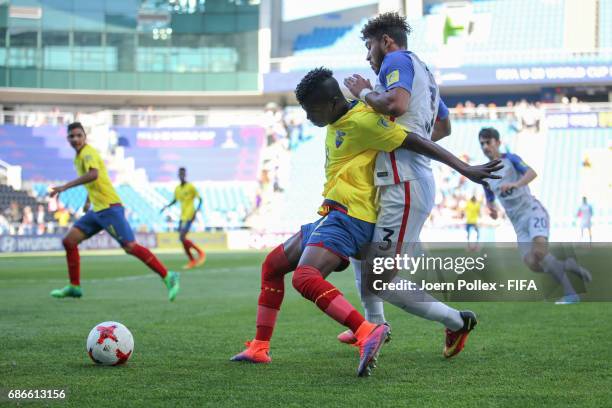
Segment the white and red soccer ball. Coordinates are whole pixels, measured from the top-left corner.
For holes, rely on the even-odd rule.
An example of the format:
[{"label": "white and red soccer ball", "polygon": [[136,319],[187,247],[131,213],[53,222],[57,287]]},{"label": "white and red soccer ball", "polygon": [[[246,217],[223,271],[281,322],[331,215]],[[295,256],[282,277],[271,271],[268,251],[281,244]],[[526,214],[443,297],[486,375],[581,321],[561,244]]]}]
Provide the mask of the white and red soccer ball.
[{"label": "white and red soccer ball", "polygon": [[134,344],[133,337],[129,330],[121,323],[111,321],[107,321],[96,325],[90,332],[87,339],[87,351],[89,356],[96,364],[107,365],[118,365],[126,363],[131,356],[134,348]]}]

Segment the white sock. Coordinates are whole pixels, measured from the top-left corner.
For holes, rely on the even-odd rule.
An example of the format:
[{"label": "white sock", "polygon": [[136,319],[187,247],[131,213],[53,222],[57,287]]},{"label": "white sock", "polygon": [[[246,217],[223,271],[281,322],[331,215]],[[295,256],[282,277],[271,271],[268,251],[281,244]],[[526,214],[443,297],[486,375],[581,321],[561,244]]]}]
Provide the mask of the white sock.
[{"label": "white sock", "polygon": [[[439,322],[454,332],[464,327],[464,323],[459,311],[439,301],[425,291],[419,289],[411,291],[386,291],[383,296],[385,300],[411,314],[430,320]],[[397,276],[391,281],[398,283],[403,279]]]},{"label": "white sock", "polygon": [[551,275],[562,287],[565,295],[575,295],[576,293],[570,281],[565,272],[565,262],[562,262],[555,258],[552,254],[548,253],[541,262],[540,264],[543,270],[547,273]]},{"label": "white sock", "polygon": [[382,324],[386,322],[384,314],[384,308],[382,300],[377,296],[366,291],[362,292],[361,281],[361,261],[351,258],[351,263],[354,269],[356,286],[361,299],[361,302],[365,312],[365,319],[370,322],[376,324]]}]

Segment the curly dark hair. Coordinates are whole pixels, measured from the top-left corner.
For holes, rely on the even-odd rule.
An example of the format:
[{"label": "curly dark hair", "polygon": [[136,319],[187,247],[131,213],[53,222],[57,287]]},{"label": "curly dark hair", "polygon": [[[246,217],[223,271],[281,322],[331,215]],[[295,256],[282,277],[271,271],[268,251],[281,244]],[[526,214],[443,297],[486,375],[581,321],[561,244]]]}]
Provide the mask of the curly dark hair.
[{"label": "curly dark hair", "polygon": [[364,26],[361,31],[362,36],[362,40],[373,39],[380,40],[384,34],[386,34],[395,41],[398,46],[402,48],[407,48],[407,36],[411,33],[412,29],[407,22],[405,17],[401,16],[396,12],[387,12],[379,15],[369,20]]},{"label": "curly dark hair", "polygon": [[318,67],[308,72],[302,79],[295,89],[295,94],[299,103],[302,104],[315,92],[320,89],[320,85],[327,80],[333,77],[333,73],[331,70],[324,67]]},{"label": "curly dark hair", "polygon": [[486,139],[493,139],[499,141],[500,137],[499,133],[496,129],[492,127],[487,127],[489,128],[482,128],[479,132],[479,138]]}]

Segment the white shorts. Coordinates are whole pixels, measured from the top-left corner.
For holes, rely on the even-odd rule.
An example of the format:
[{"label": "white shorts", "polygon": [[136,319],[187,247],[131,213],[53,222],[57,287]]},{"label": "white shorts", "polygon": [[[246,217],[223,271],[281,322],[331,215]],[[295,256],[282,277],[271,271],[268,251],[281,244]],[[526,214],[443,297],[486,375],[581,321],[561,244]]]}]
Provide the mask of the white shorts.
[{"label": "white shorts", "polygon": [[534,238],[539,237],[544,237],[548,239],[549,235],[549,216],[546,210],[537,199],[531,204],[531,208],[523,213],[516,221],[511,220],[517,236],[517,241],[519,245],[519,250],[523,258],[531,251],[531,245]]},{"label": "white shorts", "polygon": [[584,229],[590,228],[592,227],[591,218],[583,218],[585,217],[581,218],[581,228]]},{"label": "white shorts", "polygon": [[401,244],[419,242],[419,238],[422,227],[428,218],[435,203],[435,181],[432,175],[422,178],[380,187],[380,208],[372,241],[396,246],[396,253],[401,252]]}]

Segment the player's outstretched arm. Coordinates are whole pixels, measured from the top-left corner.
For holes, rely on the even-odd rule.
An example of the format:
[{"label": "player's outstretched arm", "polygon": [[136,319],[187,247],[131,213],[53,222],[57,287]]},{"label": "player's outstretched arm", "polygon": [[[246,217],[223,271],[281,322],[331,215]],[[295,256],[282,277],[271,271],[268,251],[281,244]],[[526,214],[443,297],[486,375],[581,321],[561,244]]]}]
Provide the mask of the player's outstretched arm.
[{"label": "player's outstretched arm", "polygon": [[442,147],[431,141],[421,137],[413,133],[408,132],[401,147],[426,156],[443,163],[454,169],[472,181],[476,183],[489,186],[485,179],[490,178],[498,179],[502,176],[492,174],[496,171],[500,170],[503,166],[500,160],[494,160],[482,165],[472,166],[464,162]]},{"label": "player's outstretched arm", "polygon": [[176,202],[176,198],[174,199],[169,203],[163,207],[161,208],[160,213],[164,212],[167,208],[175,204]]},{"label": "player's outstretched arm", "polygon": [[63,185],[59,186],[53,186],[49,188],[49,194],[51,198],[62,192],[74,187],[88,183],[97,180],[98,176],[98,170],[92,167],[87,173]]}]

